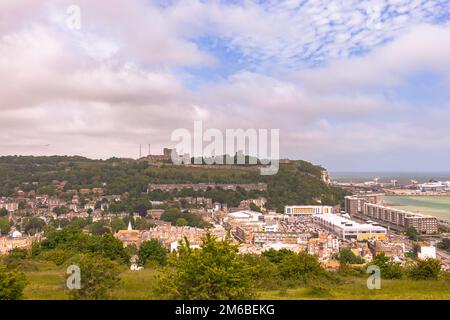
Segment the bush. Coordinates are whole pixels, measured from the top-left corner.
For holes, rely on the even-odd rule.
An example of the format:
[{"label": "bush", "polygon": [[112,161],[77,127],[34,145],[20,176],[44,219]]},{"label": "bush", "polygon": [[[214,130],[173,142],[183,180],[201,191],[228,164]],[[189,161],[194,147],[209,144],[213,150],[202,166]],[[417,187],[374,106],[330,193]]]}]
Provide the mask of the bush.
[{"label": "bush", "polygon": [[33,255],[35,256],[45,251],[56,249],[60,249],[72,254],[81,253],[91,253],[100,254],[107,258],[118,261],[129,266],[130,261],[130,257],[124,248],[122,242],[110,234],[96,235],[90,235],[83,233],[80,228],[73,226],[68,226],[60,230],[50,230],[46,238],[39,243],[33,245],[32,250]]},{"label": "bush", "polygon": [[254,266],[251,270],[251,274],[252,280],[257,287],[261,289],[271,290],[280,288],[287,287],[287,282],[280,278],[277,272],[277,268],[276,264],[272,263],[267,257],[263,255],[251,254],[246,254],[244,255],[239,255],[239,258],[243,260],[246,265]]},{"label": "bush", "polygon": [[409,267],[408,274],[411,279],[418,280],[437,280],[441,272],[441,268],[442,264],[439,260],[430,258],[424,260],[417,260]]},{"label": "bush", "polygon": [[217,241],[213,236],[208,233],[204,239],[200,249],[191,249],[186,239],[179,248],[179,255],[172,255],[170,261],[170,268],[160,277],[156,291],[156,293],[168,299],[211,300],[232,300],[251,299],[256,297],[252,277],[254,267],[249,265],[243,260],[238,257],[238,248],[228,240],[224,241]]},{"label": "bush", "polygon": [[391,262],[389,258],[383,253],[380,254],[376,255],[372,262],[371,261],[370,265],[375,265],[379,267],[380,268],[381,278],[384,279],[401,279],[404,273],[404,269],[400,264]]},{"label": "bush", "polygon": [[316,257],[303,252],[299,252],[301,253],[286,256],[281,262],[278,266],[278,272],[282,279],[289,280],[299,281],[303,283],[307,283],[312,280],[319,278],[324,278],[328,275],[325,270],[318,261]]},{"label": "bush", "polygon": [[286,257],[291,255],[295,255],[296,254],[292,251],[287,249],[276,250],[274,249],[270,249],[262,253],[263,256],[267,258],[268,258],[269,261],[273,263],[279,263]]},{"label": "bush", "polygon": [[[81,288],[69,290],[68,293],[71,298],[77,300],[95,300],[112,299],[112,290],[118,286],[120,282],[119,276],[122,270],[122,269],[118,263],[100,255],[90,254],[82,254],[76,256],[69,260],[69,264],[78,266],[80,269]],[[68,274],[66,279],[70,277]]]},{"label": "bush", "polygon": [[8,271],[6,266],[0,264],[0,300],[16,300],[21,298],[23,294],[23,290],[27,283],[25,275],[21,272],[15,271]]},{"label": "bush", "polygon": [[36,265],[33,261],[27,259],[28,257],[28,251],[25,249],[13,248],[15,249],[10,250],[8,254],[2,260],[2,262],[6,265],[8,269],[15,269],[23,271],[37,271],[38,269]]},{"label": "bush", "polygon": [[340,251],[339,256],[339,260],[341,264],[361,264],[365,263],[365,260],[359,256],[356,256],[350,249],[346,248],[342,248]]},{"label": "bush", "polygon": [[153,240],[143,242],[140,247],[138,253],[139,261],[139,265],[145,265],[147,261],[153,261],[161,266],[166,264],[166,257],[167,253],[166,249],[162,247],[158,240],[152,239]]},{"label": "bush", "polygon": [[68,250],[60,249],[54,249],[42,252],[40,256],[43,260],[50,261],[54,262],[57,266],[61,265],[68,259],[73,255],[73,252],[69,252]]}]

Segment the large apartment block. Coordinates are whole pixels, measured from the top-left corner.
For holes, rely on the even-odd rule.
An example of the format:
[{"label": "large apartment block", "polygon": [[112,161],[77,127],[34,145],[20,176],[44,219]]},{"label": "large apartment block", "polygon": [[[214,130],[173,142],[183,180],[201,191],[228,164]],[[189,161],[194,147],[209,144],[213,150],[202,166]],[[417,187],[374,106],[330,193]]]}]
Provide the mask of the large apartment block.
[{"label": "large apartment block", "polygon": [[403,231],[412,226],[420,233],[431,234],[438,231],[438,222],[435,217],[424,215],[403,210],[382,205],[382,194],[371,194],[367,195],[358,195],[345,197],[345,210],[349,215],[372,220],[392,229]]},{"label": "large apartment block", "polygon": [[345,197],[345,212],[349,214],[350,216],[361,215],[363,212],[365,203],[368,203],[379,204],[381,201],[383,194],[365,194],[363,195],[349,196]]},{"label": "large apartment block", "polygon": [[438,223],[435,217],[428,216],[410,212],[399,209],[376,204],[366,203],[363,212],[364,216],[385,224],[393,229],[404,230],[408,229],[409,227],[413,227],[420,233],[431,234],[438,231]]}]

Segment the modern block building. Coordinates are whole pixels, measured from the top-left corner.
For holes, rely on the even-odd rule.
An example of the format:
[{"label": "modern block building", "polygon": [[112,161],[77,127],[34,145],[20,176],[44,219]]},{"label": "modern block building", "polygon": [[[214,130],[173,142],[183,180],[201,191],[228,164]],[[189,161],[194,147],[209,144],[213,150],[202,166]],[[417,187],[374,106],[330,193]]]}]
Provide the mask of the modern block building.
[{"label": "modern block building", "polygon": [[372,193],[368,194],[364,194],[351,196],[346,196],[345,199],[345,212],[349,214],[351,216],[357,216],[362,214],[364,209],[364,204],[366,203],[370,203],[377,204],[381,203],[383,194],[379,194]]},{"label": "modern block building", "polygon": [[313,221],[322,228],[336,235],[341,239],[350,240],[352,239],[359,240],[369,239],[386,240],[387,229],[378,225],[366,223],[362,224],[352,220],[340,215],[319,215],[313,215]]},{"label": "modern block building", "polygon": [[303,215],[322,214],[329,214],[333,213],[333,207],[331,206],[325,206],[305,205],[298,205],[294,206],[285,206],[285,214],[290,215]]},{"label": "modern block building", "polygon": [[436,233],[438,230],[438,220],[434,217],[411,212],[395,208],[385,206],[377,204],[365,203],[364,205],[363,216],[369,218],[393,229],[404,231],[410,227],[414,227],[419,233],[428,234]]}]

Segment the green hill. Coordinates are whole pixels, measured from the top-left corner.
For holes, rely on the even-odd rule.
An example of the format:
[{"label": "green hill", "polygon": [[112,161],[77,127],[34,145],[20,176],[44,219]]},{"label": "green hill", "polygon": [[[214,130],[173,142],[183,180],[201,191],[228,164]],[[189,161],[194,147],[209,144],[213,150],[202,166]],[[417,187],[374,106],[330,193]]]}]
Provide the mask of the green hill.
[{"label": "green hill", "polygon": [[[258,170],[250,166],[235,166],[230,168],[221,166],[188,167],[165,164],[158,166],[150,166],[144,161],[126,161],[115,158],[107,160],[94,160],[81,157],[55,156],[49,157],[15,156],[0,157],[0,196],[13,196],[17,187],[26,192],[34,190],[39,194],[55,194],[59,192],[52,187],[52,180],[67,181],[63,191],[74,189],[101,187],[105,186],[107,194],[121,194],[129,191],[131,198],[140,198],[147,189],[148,183],[197,183],[204,182],[227,183],[267,183],[269,189],[265,192],[257,191],[246,192],[242,190],[235,191],[211,190],[204,192],[182,191],[183,195],[205,196],[212,197],[214,201],[227,202],[232,207],[247,197],[264,196],[268,199],[268,207],[282,211],[284,205],[320,203],[330,205],[340,204],[346,193],[343,189],[330,186],[323,182],[321,176],[324,169],[302,160],[291,161],[287,164],[280,164],[280,170],[276,175],[270,176],[260,175]],[[159,197],[172,197],[180,194],[160,195]]]}]

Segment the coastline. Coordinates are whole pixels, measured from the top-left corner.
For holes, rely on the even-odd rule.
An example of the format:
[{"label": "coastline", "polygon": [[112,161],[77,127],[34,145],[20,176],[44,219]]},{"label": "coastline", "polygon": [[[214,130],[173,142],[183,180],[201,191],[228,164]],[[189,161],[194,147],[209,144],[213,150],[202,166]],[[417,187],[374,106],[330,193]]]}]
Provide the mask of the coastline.
[{"label": "coastline", "polygon": [[386,195],[383,199],[384,203],[389,206],[396,207],[404,210],[422,214],[427,215],[433,216],[440,220],[450,222],[450,195],[444,196],[430,196],[402,195],[404,196],[396,195],[394,196],[390,195]]}]

